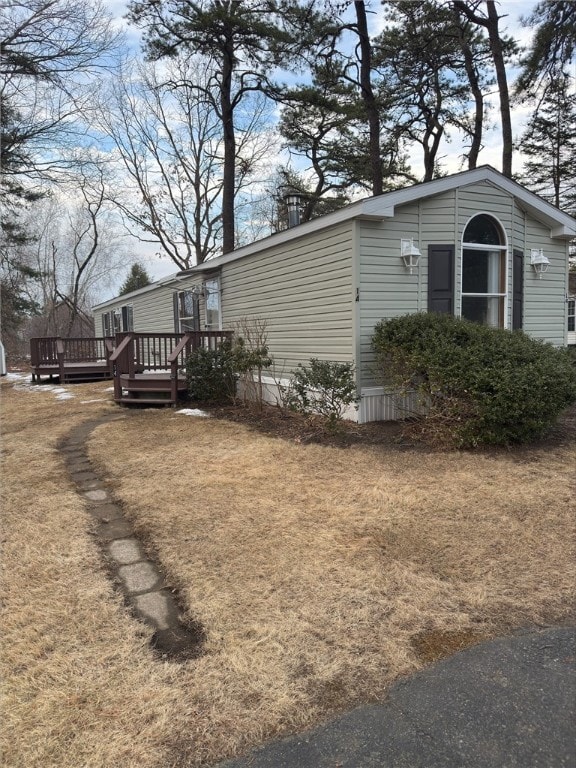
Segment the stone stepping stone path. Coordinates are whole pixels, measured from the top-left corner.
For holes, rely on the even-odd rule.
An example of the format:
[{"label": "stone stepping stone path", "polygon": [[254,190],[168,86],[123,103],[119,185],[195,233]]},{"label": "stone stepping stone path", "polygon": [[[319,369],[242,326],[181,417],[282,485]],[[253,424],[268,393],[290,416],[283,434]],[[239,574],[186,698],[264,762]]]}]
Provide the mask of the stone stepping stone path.
[{"label": "stone stepping stone path", "polygon": [[201,655],[204,636],[203,628],[198,624],[185,625],[179,620],[178,594],[166,585],[160,565],[147,555],[130,522],[124,515],[121,506],[115,501],[111,490],[99,476],[89,459],[86,442],[91,433],[97,426],[119,418],[126,418],[125,414],[110,414],[98,419],[86,422],[73,429],[59,445],[59,449],[65,458],[68,471],[89,512],[95,521],[95,533],[104,556],[109,575],[124,597],[125,602],[135,616],[149,626],[152,632],[151,644],[161,658],[182,661]]}]

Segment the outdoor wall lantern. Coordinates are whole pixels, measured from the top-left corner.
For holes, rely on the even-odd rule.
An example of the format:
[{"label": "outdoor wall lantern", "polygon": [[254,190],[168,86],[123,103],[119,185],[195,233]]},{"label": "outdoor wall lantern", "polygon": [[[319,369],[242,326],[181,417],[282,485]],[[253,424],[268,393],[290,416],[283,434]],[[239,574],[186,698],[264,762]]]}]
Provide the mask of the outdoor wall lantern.
[{"label": "outdoor wall lantern", "polygon": [[420,251],[414,244],[414,240],[408,238],[404,239],[401,239],[401,255],[406,267],[412,275],[414,268],[418,267],[419,260],[421,255]]},{"label": "outdoor wall lantern", "polygon": [[541,279],[543,273],[547,271],[550,264],[549,260],[544,254],[542,249],[531,249],[531,264],[533,268],[539,279]]},{"label": "outdoor wall lantern", "polygon": [[205,286],[203,285],[196,285],[192,287],[191,291],[194,296],[205,296]]}]

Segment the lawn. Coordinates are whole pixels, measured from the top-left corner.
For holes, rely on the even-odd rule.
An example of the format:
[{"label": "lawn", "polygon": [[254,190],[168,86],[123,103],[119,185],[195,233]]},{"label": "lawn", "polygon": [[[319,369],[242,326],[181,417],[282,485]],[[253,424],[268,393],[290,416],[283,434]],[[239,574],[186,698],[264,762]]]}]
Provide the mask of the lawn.
[{"label": "lawn", "polygon": [[13,380],[2,383],[4,617],[3,622],[3,765],[9,767],[162,768],[209,765],[268,739],[302,729],[359,703],[381,699],[393,681],[469,643],[527,627],[573,620],[575,479],[576,451],[572,428],[533,448],[472,453],[431,451],[390,441],[362,440],[362,429],[348,448],[263,432],[248,422],[182,415],[170,409],[138,411],[97,428],[89,441],[90,457],[183,601],[183,618],[200,622],[207,636],[201,657],[181,663],[158,660],[148,642],[151,632],[132,617],[108,579],[90,519],[67,474],[56,444],[75,425],[113,410],[109,383],[68,387],[69,400],[46,387],[16,387]]}]

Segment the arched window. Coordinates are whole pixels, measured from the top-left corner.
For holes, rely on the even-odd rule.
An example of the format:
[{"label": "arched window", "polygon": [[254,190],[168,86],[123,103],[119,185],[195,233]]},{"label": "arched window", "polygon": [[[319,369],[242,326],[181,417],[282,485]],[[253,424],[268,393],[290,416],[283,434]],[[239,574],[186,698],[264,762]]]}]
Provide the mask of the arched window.
[{"label": "arched window", "polygon": [[480,214],[471,219],[464,231],[462,257],[462,316],[472,321],[496,327],[505,327],[506,273],[506,247],[502,231],[496,220],[485,214]]}]

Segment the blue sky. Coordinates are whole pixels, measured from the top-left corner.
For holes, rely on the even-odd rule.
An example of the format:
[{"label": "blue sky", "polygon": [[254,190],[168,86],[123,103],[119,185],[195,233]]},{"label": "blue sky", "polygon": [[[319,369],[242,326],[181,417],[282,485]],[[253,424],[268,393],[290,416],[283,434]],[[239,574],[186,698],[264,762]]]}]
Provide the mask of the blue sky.
[{"label": "blue sky", "polygon": [[[499,4],[499,12],[504,17],[500,23],[501,30],[511,35],[522,45],[529,44],[531,31],[521,25],[520,19],[529,15],[537,2],[522,0],[505,0]],[[499,170],[501,164],[501,142],[498,126],[498,104],[497,95],[495,92],[492,101],[492,122],[496,124],[493,129],[486,131],[484,138],[484,147],[480,156],[480,163],[492,165]],[[156,248],[149,244],[141,244],[136,241],[131,249],[135,256],[139,255],[153,279],[159,279],[176,271],[175,265],[167,258],[159,259],[155,254]],[[129,45],[136,51],[139,46],[139,32],[128,25],[124,19],[127,3],[123,0],[107,0],[107,5],[119,25],[125,29]],[[443,147],[443,165],[450,173],[462,170],[459,163],[462,147],[455,141]],[[524,129],[531,110],[527,107],[518,106],[514,109],[513,122],[515,136],[520,135]],[[378,15],[371,15],[372,32],[377,32],[378,22]],[[509,80],[512,84],[515,78],[515,71],[509,71]],[[414,166],[418,167],[421,160],[419,156],[414,156]],[[371,7],[377,12],[380,4],[374,2]],[[516,159],[516,171],[520,160]]]}]

